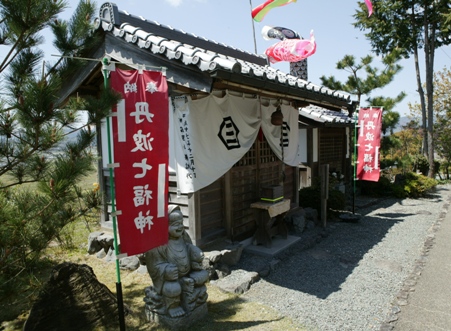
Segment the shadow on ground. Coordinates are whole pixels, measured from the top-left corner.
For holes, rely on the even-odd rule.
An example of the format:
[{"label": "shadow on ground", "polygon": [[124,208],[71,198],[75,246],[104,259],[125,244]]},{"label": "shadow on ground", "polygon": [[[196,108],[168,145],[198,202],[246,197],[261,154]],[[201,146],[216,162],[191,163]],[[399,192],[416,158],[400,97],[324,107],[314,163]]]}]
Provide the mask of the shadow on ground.
[{"label": "shadow on ground", "polygon": [[[337,222],[328,222],[326,230],[322,229],[307,230],[311,232],[302,234],[299,242],[271,261],[264,261],[261,258],[248,253],[243,257],[239,267],[251,271],[261,271],[263,263],[275,266],[264,279],[269,282],[279,286],[306,293],[324,299],[333,293],[339,291],[341,286],[353,271],[365,254],[381,241],[396,223],[405,221],[408,217],[419,214],[430,215],[431,213],[425,210],[413,212],[408,208],[414,204],[416,200],[408,199],[408,205],[404,204],[405,200],[395,199],[387,199],[374,202],[355,211],[363,216],[357,223]],[[376,266],[392,272],[399,272],[400,267],[396,262],[386,261],[375,261]],[[426,197],[440,203],[441,199],[438,190],[449,190],[446,188],[437,188],[435,192],[429,193]],[[310,240],[314,245],[305,245],[305,242]],[[263,261],[259,264],[255,262],[259,259]],[[378,208],[382,211],[374,213]]]},{"label": "shadow on ground", "polygon": [[[266,278],[267,281],[290,289],[303,292],[324,299],[334,292],[339,291],[342,284],[352,272],[364,255],[382,240],[393,225],[403,220],[404,214],[400,213],[385,217],[366,217],[357,223],[340,223],[330,224],[332,231],[328,236],[312,248],[299,252],[292,251],[289,257],[282,262],[284,266],[276,269]],[[295,277],[286,277],[287,272],[295,275]]]},{"label": "shadow on ground", "polygon": [[[246,330],[286,330],[294,330],[289,320],[270,312],[265,316],[261,313],[264,309],[258,304],[248,302],[238,296],[229,296],[228,298],[213,302],[209,299],[208,304],[208,313],[206,317],[185,330],[187,331],[223,331]],[[148,330],[155,331],[170,331],[162,325],[151,324]]]}]

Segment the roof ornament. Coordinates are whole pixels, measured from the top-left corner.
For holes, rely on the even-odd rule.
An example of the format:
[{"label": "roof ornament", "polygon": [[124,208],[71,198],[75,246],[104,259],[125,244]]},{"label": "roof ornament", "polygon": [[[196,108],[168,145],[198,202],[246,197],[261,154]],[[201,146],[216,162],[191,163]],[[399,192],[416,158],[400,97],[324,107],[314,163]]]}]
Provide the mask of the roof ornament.
[{"label": "roof ornament", "polygon": [[120,25],[121,23],[119,18],[119,14],[117,5],[113,3],[109,2],[105,2],[107,3],[102,4],[99,11],[99,16],[102,20],[113,24],[114,25]]}]

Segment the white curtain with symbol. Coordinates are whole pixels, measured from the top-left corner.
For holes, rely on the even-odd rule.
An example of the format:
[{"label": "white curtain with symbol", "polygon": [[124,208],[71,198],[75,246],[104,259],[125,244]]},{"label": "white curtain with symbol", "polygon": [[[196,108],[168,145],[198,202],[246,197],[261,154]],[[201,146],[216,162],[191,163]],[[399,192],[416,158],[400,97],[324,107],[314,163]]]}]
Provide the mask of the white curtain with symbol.
[{"label": "white curtain with symbol", "polygon": [[[174,134],[170,135],[172,152],[176,162],[171,162],[177,174],[178,188],[181,193],[191,193],[209,185],[222,176],[237,162],[241,159],[252,146],[261,128],[276,155],[282,160],[280,141],[281,126],[275,127],[270,122],[270,116],[275,107],[269,104],[265,106],[260,105],[260,100],[253,96],[235,95],[231,92],[226,92],[224,96],[216,96],[212,94],[204,98],[195,100],[189,98],[174,98],[171,107],[173,114],[173,126]],[[284,160],[286,164],[293,165],[299,164],[298,147],[298,122],[296,109],[288,105],[282,105],[282,110],[286,124],[290,129],[284,131],[287,136],[288,145],[284,150]]]},{"label": "white curtain with symbol", "polygon": [[[280,126],[275,126],[271,124],[271,115],[277,108],[275,104],[269,100],[265,99],[261,99],[262,127],[263,132],[271,148],[278,158],[284,161],[285,164],[292,166],[298,166],[301,162],[300,154],[298,153],[299,137],[298,118],[299,114],[298,110],[288,104],[281,104],[281,109],[283,116],[284,125]],[[283,135],[283,141],[284,147],[282,156],[281,141],[281,132]]]}]

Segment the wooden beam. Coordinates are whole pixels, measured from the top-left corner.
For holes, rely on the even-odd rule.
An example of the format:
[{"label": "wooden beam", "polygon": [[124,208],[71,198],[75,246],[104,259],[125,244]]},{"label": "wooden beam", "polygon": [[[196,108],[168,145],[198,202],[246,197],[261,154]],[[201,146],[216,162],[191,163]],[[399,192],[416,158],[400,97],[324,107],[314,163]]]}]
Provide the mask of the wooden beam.
[{"label": "wooden beam", "polygon": [[232,213],[233,208],[232,203],[233,203],[232,199],[231,178],[231,170],[230,170],[225,174],[224,179],[224,203],[225,223],[225,227],[227,239],[232,237],[232,224],[233,226]]},{"label": "wooden beam", "polygon": [[188,194],[188,200],[189,222],[189,227],[188,231],[190,235],[194,245],[197,245],[200,241],[202,237],[201,228],[201,224],[200,201],[200,195],[199,191],[192,193]]}]

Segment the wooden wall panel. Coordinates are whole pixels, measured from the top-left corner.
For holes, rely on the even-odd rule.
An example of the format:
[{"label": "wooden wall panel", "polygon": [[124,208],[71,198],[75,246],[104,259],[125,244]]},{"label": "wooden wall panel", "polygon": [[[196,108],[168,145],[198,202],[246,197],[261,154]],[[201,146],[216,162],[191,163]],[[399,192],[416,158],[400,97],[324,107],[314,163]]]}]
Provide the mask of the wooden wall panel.
[{"label": "wooden wall panel", "polygon": [[224,225],[225,225],[224,200],[224,178],[222,177],[208,186],[200,190],[200,203],[201,225],[202,238],[208,237],[214,233],[225,232]]},{"label": "wooden wall panel", "polygon": [[232,168],[230,177],[231,183],[231,219],[231,227],[230,235],[232,240],[241,240],[252,235],[255,230],[255,222],[252,211],[249,205],[257,200],[257,183],[256,176],[257,172],[256,165],[251,166],[237,166]]},{"label": "wooden wall panel", "polygon": [[290,166],[285,165],[284,171],[285,175],[284,188],[284,198],[286,199],[290,199],[291,205],[296,204],[297,200],[295,194],[298,194],[297,187],[297,178],[295,172],[295,168]]},{"label": "wooden wall panel", "polygon": [[191,232],[192,229],[189,229],[189,199],[187,194],[181,194],[177,189],[176,174],[169,174],[168,195],[169,193],[168,200],[168,204],[174,204],[179,206],[184,216],[184,226],[193,237],[193,235]]},{"label": "wooden wall panel", "polygon": [[344,162],[346,158],[346,140],[345,129],[333,128],[322,129],[320,133],[319,152],[319,158],[320,164],[329,164],[330,172],[338,172],[343,173],[344,169]]}]

